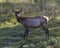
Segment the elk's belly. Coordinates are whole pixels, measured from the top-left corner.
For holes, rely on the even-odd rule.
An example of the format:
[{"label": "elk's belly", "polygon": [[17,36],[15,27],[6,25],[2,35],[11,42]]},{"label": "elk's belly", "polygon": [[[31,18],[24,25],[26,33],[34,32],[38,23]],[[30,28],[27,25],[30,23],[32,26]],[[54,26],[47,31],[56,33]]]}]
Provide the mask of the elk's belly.
[{"label": "elk's belly", "polygon": [[32,19],[33,20],[29,20],[27,23],[28,26],[31,27],[39,27],[40,25],[40,20],[38,19]]}]

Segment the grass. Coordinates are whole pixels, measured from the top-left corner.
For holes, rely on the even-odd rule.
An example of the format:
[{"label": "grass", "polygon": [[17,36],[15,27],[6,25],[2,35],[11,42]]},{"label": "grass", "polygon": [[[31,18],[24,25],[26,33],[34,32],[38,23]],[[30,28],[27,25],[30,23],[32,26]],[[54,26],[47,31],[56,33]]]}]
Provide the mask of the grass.
[{"label": "grass", "polygon": [[[23,43],[24,40],[23,40],[24,29],[22,25],[16,21],[16,19],[12,19],[9,23],[8,21],[3,22],[0,25],[2,25],[2,26],[0,26],[0,46],[4,47],[4,46],[7,46],[8,45],[9,46],[10,45],[11,48],[15,48],[15,47],[18,48],[19,45],[21,45]],[[43,43],[42,41],[46,41],[45,37],[44,38],[45,34],[42,28],[40,27],[40,28],[36,28],[34,29],[33,27],[32,29],[31,28],[29,33],[29,41],[28,42],[29,44],[35,44],[35,47],[31,47],[31,46],[30,47],[32,48],[39,48],[40,47],[40,44],[42,46],[42,43]],[[50,31],[50,36],[52,36],[57,39],[60,45],[60,41],[59,41],[60,40],[60,22],[59,21],[53,21],[53,23],[50,24],[48,24],[48,27]],[[12,23],[10,24],[10,23]],[[14,23],[13,22],[14,22]],[[40,42],[40,43],[39,42]],[[42,42],[42,43],[41,42]],[[36,44],[35,43],[36,43]]]}]

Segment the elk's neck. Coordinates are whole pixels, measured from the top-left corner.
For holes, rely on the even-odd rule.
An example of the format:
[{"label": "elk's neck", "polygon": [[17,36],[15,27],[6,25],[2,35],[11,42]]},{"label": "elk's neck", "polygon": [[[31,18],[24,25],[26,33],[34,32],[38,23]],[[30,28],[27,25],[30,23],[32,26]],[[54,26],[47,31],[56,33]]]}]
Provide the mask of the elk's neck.
[{"label": "elk's neck", "polygon": [[23,19],[22,21],[22,18],[16,15],[16,18],[18,22],[22,23]]}]

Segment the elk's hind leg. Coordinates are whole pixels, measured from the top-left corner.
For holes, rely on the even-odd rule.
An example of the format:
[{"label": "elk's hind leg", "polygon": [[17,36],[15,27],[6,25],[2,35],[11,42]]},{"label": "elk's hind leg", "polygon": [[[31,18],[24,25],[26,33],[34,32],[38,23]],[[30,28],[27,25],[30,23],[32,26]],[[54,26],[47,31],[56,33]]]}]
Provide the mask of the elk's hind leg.
[{"label": "elk's hind leg", "polygon": [[50,38],[49,37],[49,31],[46,25],[46,24],[43,23],[41,24],[44,31],[45,31],[46,37]]}]

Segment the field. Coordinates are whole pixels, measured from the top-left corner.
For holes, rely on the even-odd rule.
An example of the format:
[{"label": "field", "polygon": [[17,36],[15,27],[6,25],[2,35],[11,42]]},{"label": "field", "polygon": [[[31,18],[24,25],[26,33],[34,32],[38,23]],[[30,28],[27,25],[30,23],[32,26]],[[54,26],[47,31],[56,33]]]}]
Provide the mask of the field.
[{"label": "field", "polygon": [[[10,9],[9,6],[10,4],[7,5],[5,2],[5,4],[4,3],[0,4],[0,6],[3,6],[2,10],[4,11],[0,11],[0,48],[8,47],[9,48],[9,47],[12,48],[19,48],[19,46],[22,46],[20,45],[24,43],[23,37],[24,31],[23,25],[20,23],[18,23],[14,14]],[[31,28],[29,34],[28,43],[29,47],[27,48],[49,48],[49,46],[53,46],[55,48],[60,48],[60,16],[54,16],[54,18],[50,19],[48,23],[47,24],[48,30],[49,28],[50,35],[50,39],[48,40],[47,38],[46,40],[45,33],[42,28],[43,27],[37,28]],[[35,12],[33,13],[30,12],[30,15],[28,9],[27,12],[24,13],[22,12],[21,16],[25,16],[23,15],[28,16],[33,16],[40,15],[40,14]],[[23,6],[23,5],[22,4],[22,6]],[[21,7],[20,6],[20,8],[21,8]],[[5,8],[5,9],[4,10],[4,8]],[[48,17],[49,17],[49,16],[48,15]]]}]

